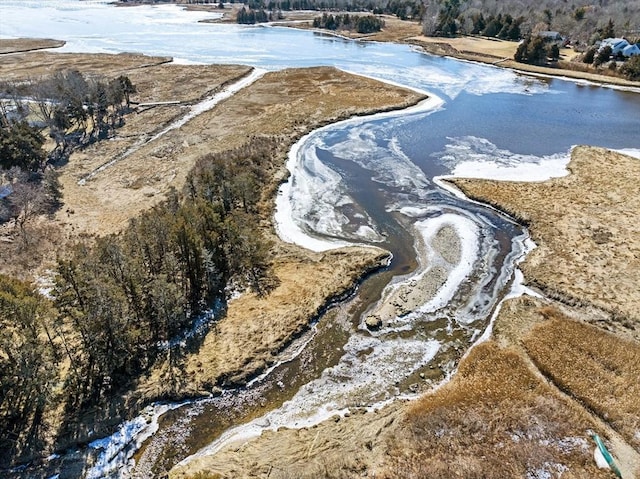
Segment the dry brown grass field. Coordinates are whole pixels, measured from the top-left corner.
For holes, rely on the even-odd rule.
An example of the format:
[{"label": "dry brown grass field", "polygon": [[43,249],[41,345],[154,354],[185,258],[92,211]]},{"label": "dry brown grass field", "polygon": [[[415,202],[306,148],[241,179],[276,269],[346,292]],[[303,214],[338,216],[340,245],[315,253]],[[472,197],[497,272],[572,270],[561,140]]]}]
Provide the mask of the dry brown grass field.
[{"label": "dry brown grass field", "polygon": [[[304,329],[325,304],[353,288],[364,273],[380,264],[387,253],[371,249],[355,249],[345,252],[317,254],[279,242],[272,229],[273,196],[278,186],[287,176],[285,164],[287,150],[295,140],[310,130],[338,119],[412,105],[424,97],[413,92],[347,74],[332,68],[289,70],[269,74],[224,102],[157,140],[147,143],[140,149],[91,178],[83,185],[77,181],[118,156],[132,145],[145,141],[172,121],[184,115],[186,108],[247,73],[250,68],[239,66],[191,66],[167,64],[168,59],[129,55],[81,55],[35,52],[0,56],[0,71],[5,79],[20,81],[52,73],[57,69],[76,69],[85,74],[100,74],[109,78],[122,74],[128,75],[139,91],[132,100],[143,103],[179,100],[181,104],[155,107],[128,114],[125,126],[117,130],[114,138],[93,144],[72,154],[67,163],[59,166],[64,190],[63,205],[55,218],[40,218],[29,226],[40,230],[40,236],[33,236],[35,249],[39,250],[45,239],[53,242],[42,256],[27,262],[16,261],[12,248],[11,227],[4,234],[5,272],[32,279],[46,271],[66,242],[85,235],[102,235],[120,231],[128,220],[161,201],[172,188],[180,190],[189,171],[203,154],[221,152],[250,143],[252,136],[270,137],[278,147],[268,153],[268,182],[263,185],[261,209],[265,234],[273,240],[272,255],[277,287],[268,297],[248,295],[230,304],[226,317],[217,321],[217,328],[199,349],[177,391],[164,377],[165,368],[161,365],[116,407],[126,405],[127,411],[96,411],[82,418],[90,427],[79,426],[70,441],[83,441],[108,432],[108,425],[132,414],[148,400],[197,392],[203,387],[211,387],[223,377],[238,383],[256,374],[274,359],[279,351]],[[55,405],[45,414],[53,432],[57,429],[60,410]],[[65,444],[67,439],[62,436],[58,444]]]},{"label": "dry brown grass field", "polygon": [[437,477],[492,478],[542,477],[544,471],[552,477],[575,478],[583,477],[608,478],[609,474],[598,470],[591,457],[592,450],[586,431],[595,427],[590,418],[561,397],[530,370],[524,360],[516,351],[499,347],[495,342],[488,342],[476,347],[462,363],[453,380],[434,393],[425,396],[409,407],[404,419],[407,437],[390,439],[392,454],[386,477],[407,477],[424,478]]},{"label": "dry brown grass field", "polygon": [[[573,151],[570,176],[540,183],[514,183],[456,179],[455,183],[471,196],[503,209],[527,223],[538,246],[522,265],[526,280],[554,298],[538,299],[526,296],[505,302],[495,322],[493,340],[476,347],[463,359],[452,381],[407,407],[398,404],[374,414],[354,415],[335,423],[330,421],[308,430],[279,431],[233,447],[173,472],[171,477],[187,477],[198,471],[218,471],[222,477],[258,477],[276,464],[275,477],[322,477],[353,478],[361,476],[423,478],[441,477],[490,478],[562,477],[567,478],[612,478],[614,473],[595,468],[591,431],[601,435],[612,452],[625,479],[640,477],[639,345],[634,306],[637,293],[631,286],[638,271],[634,262],[638,245],[635,185],[640,177],[637,160],[607,150],[580,147]],[[312,462],[305,455],[312,444],[317,449]],[[346,455],[352,460],[348,465],[339,460]],[[605,302],[605,294],[615,295]]]},{"label": "dry brown grass field", "polygon": [[467,180],[455,180],[455,184],[471,197],[488,202],[529,224],[530,233],[538,246],[527,258],[522,266],[527,282],[541,289],[545,295],[559,299],[568,304],[585,307],[593,306],[610,314],[609,328],[640,340],[640,317],[637,306],[640,296],[637,285],[640,281],[640,224],[638,217],[640,198],[637,193],[637,183],[640,176],[640,161],[631,157],[599,148],[579,147],[573,151],[569,167],[570,175],[541,183],[527,183]]},{"label": "dry brown grass field", "polygon": [[640,368],[640,343],[622,340],[593,326],[571,320],[554,311],[550,316],[553,318],[536,325],[524,342],[524,347],[539,369],[565,392],[583,403],[586,407],[608,423],[640,452],[640,382],[638,378]]},{"label": "dry brown grass field", "polygon": [[[624,479],[640,477],[639,362],[640,318],[637,312],[640,251],[637,185],[640,178],[640,161],[603,150],[579,147],[574,150],[569,176],[538,184],[461,180],[455,181],[468,195],[496,206],[527,223],[538,246],[522,266],[527,283],[545,293],[547,300],[518,299],[505,304],[495,326],[495,339],[475,348],[461,363],[455,379],[407,408],[398,403],[375,413],[359,414],[307,430],[273,432],[239,448],[223,450],[212,463],[205,460],[171,474],[176,477],[217,477],[263,477],[326,477],[408,477],[525,478],[537,473],[566,478],[608,478],[612,473],[595,469],[589,431],[600,432],[622,465]],[[180,188],[188,171],[202,154],[244,145],[251,136],[268,135],[282,143],[270,160],[270,184],[264,185],[263,226],[275,242],[270,220],[276,186],[288,175],[283,165],[287,149],[297,137],[325,123],[367,112],[406,106],[420,100],[419,95],[331,69],[289,70],[268,74],[227,101],[107,169],[81,187],[80,178],[181,115],[183,108],[247,72],[246,67],[205,67],[164,65],[167,59],[124,55],[110,56],[34,54],[0,56],[0,72],[5,78],[18,79],[52,72],[50,65],[107,75],[127,74],[138,87],[138,101],[180,100],[184,105],[161,107],[130,115],[117,137],[75,153],[61,170],[66,202],[55,220],[40,219],[41,237],[54,242],[48,253],[76,235],[114,233],[141,211],[158,203],[170,188]],[[316,254],[276,242],[271,253],[279,285],[267,298],[248,295],[230,305],[227,315],[188,362],[183,392],[194,393],[215,384],[222,376],[239,383],[265,367],[327,300],[353,287],[364,270],[377,266],[384,255],[376,250]],[[161,366],[138,388],[136,399],[159,398],[168,390]],[[51,256],[16,264],[25,276],[36,274]],[[8,259],[13,250],[2,247]]]}]

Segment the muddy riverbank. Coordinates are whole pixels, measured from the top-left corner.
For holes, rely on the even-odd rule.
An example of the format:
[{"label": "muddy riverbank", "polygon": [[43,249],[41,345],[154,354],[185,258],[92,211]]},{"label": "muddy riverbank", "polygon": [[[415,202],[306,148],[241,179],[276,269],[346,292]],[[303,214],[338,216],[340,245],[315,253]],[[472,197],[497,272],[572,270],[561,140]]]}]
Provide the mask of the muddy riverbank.
[{"label": "muddy riverbank", "polygon": [[[171,59],[129,55],[95,55],[34,52],[0,57],[0,68],[5,78],[17,81],[71,68],[87,73],[98,73],[108,76],[127,74],[139,90],[133,101],[140,103],[180,102],[131,113],[115,138],[76,152],[60,170],[64,193],[64,203],[56,218],[39,222],[32,227],[54,227],[60,240],[36,268],[17,272],[20,265],[6,256],[5,271],[33,278],[51,266],[57,248],[79,235],[102,235],[119,231],[129,219],[162,200],[172,188],[181,189],[188,171],[198,157],[208,152],[223,151],[242,145],[252,136],[271,136],[277,138],[280,146],[270,154],[268,183],[262,186],[263,227],[273,242],[271,257],[277,280],[277,288],[268,296],[245,295],[230,303],[225,317],[217,321],[215,330],[204,338],[200,347],[186,362],[184,380],[178,388],[166,381],[166,366],[160,364],[130,392],[110,406],[78,418],[79,422],[61,427],[57,406],[46,414],[49,429],[70,431],[68,437],[51,436],[49,445],[39,452],[44,456],[107,434],[115,424],[133,416],[152,400],[207,394],[223,384],[242,384],[277,360],[278,353],[307,327],[309,323],[328,303],[353,289],[363,275],[386,264],[387,253],[381,250],[358,248],[326,253],[314,253],[280,242],[274,232],[271,222],[274,195],[280,182],[287,176],[285,165],[286,152],[296,139],[319,126],[356,115],[407,107],[423,99],[420,94],[328,68],[288,70],[270,73],[219,105],[138,150],[80,185],[79,180],[141,140],[145,140],[183,114],[185,105],[192,105],[250,71],[248,67],[175,65],[166,62]],[[60,470],[61,463],[53,458],[45,467],[50,471]]]},{"label": "muddy riverbank", "polygon": [[[363,477],[406,477],[416,473],[431,477],[454,469],[469,477],[525,477],[532,474],[554,474],[562,469],[564,477],[610,477],[610,472],[597,469],[592,458],[594,444],[589,436],[593,430],[604,437],[626,479],[640,475],[640,445],[637,441],[640,412],[634,399],[638,387],[637,360],[640,349],[633,312],[613,314],[604,307],[598,307],[605,283],[619,284],[620,297],[615,300],[623,308],[628,298],[621,285],[628,277],[615,273],[627,270],[629,259],[626,244],[635,252],[637,215],[614,198],[634,196],[632,184],[640,177],[639,160],[601,149],[575,148],[568,177],[535,183],[514,183],[477,180],[453,180],[456,185],[475,198],[503,208],[527,222],[539,247],[524,262],[525,282],[533,286],[552,285],[557,294],[538,298],[526,296],[506,301],[496,317],[492,339],[475,347],[462,361],[453,380],[414,403],[395,403],[376,412],[362,410],[309,428],[269,431],[254,440],[234,442],[213,456],[202,456],[171,472],[171,477],[190,478],[200,470],[221,477]],[[588,235],[575,242],[566,240],[605,216],[620,242],[607,235],[608,267],[599,268],[588,259],[604,247]],[[593,286],[580,288],[582,301],[571,300],[581,282],[568,279],[590,273]],[[585,255],[563,253],[569,245]],[[633,236],[622,241],[618,235],[627,230]],[[584,191],[593,191],[592,198],[585,198]],[[622,182],[617,170],[626,172]],[[541,292],[548,294],[551,286],[545,286]],[[553,218],[554,211],[566,219]]]}]

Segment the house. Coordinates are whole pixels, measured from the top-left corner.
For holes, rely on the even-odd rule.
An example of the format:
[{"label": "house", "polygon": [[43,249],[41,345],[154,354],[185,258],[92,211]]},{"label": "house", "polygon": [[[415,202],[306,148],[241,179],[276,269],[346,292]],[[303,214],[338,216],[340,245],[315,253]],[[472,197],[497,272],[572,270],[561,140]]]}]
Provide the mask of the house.
[{"label": "house", "polygon": [[611,54],[615,56],[616,55],[621,54],[624,49],[630,45],[626,39],[622,38],[607,38],[600,43],[599,51],[608,46],[611,48]]},{"label": "house", "polygon": [[559,32],[553,31],[541,31],[536,34],[540,37],[545,41],[551,42],[562,41],[563,39]]},{"label": "house", "polygon": [[622,50],[622,54],[623,56],[628,58],[636,55],[640,55],[640,46],[637,44],[633,44],[626,47]]}]

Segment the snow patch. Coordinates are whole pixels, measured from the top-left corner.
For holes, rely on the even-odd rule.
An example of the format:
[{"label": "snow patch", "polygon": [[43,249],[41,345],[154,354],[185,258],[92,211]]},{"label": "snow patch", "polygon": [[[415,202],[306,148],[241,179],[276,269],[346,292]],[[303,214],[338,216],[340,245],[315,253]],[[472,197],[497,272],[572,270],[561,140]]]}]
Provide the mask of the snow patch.
[{"label": "snow patch", "polygon": [[132,461],[133,454],[138,450],[145,440],[152,436],[158,429],[158,420],[166,412],[180,407],[187,402],[173,404],[153,404],[145,408],[139,416],[122,424],[116,432],[110,436],[90,442],[88,447],[101,451],[95,463],[87,473],[85,477],[89,479],[100,479],[117,471],[120,476],[125,469],[129,469],[133,466]]},{"label": "snow patch", "polygon": [[556,463],[545,462],[542,466],[537,469],[527,471],[526,479],[552,479],[555,477],[561,477],[563,473],[567,471],[568,467],[562,464]]}]

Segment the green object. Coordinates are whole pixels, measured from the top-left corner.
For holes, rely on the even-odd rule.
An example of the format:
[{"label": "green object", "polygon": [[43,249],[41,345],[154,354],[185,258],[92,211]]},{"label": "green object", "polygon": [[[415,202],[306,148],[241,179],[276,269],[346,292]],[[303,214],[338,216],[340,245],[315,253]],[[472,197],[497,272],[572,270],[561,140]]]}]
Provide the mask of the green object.
[{"label": "green object", "polygon": [[604,458],[611,469],[615,474],[618,478],[622,479],[621,473],[614,461],[613,457],[606,448],[602,440],[597,434],[593,434],[592,436]]}]

